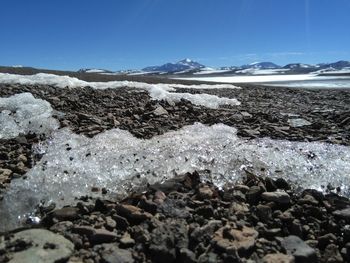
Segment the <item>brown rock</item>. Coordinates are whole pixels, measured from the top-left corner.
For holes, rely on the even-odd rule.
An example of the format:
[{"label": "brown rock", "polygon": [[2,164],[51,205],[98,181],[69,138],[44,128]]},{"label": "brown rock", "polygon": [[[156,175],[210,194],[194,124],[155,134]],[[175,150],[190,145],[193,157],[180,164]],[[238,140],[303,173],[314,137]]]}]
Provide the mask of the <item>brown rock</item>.
[{"label": "brown rock", "polygon": [[221,228],[217,231],[214,234],[213,240],[216,246],[221,250],[228,252],[233,250],[238,252],[241,255],[245,255],[254,247],[256,239],[258,236],[258,232],[253,228],[243,226],[242,230],[234,229],[230,227],[226,226]]}]

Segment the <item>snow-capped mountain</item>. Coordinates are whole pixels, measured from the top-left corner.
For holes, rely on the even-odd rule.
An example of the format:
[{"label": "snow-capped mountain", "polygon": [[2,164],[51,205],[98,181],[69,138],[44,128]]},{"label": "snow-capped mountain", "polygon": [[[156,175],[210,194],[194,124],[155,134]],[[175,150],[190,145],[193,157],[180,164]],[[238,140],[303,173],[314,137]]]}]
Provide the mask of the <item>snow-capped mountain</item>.
[{"label": "snow-capped mountain", "polygon": [[276,69],[281,68],[281,67],[271,62],[256,62],[246,65],[244,65],[240,68],[245,69],[250,69],[248,68],[257,69]]},{"label": "snow-capped mountain", "polygon": [[283,67],[285,69],[298,69],[313,68],[316,66],[307,64],[300,63],[290,63],[292,64],[288,64]]},{"label": "snow-capped mountain", "polygon": [[86,68],[81,68],[83,69],[79,69],[78,72],[81,73],[112,73],[112,71],[102,69]]},{"label": "snow-capped mountain", "polygon": [[124,70],[113,72],[108,70],[88,68],[81,69],[77,72],[84,73],[97,73],[109,75],[125,74],[128,75],[161,75],[172,74],[189,76],[190,75],[236,75],[234,74],[243,75],[264,75],[271,74],[269,75],[278,74],[305,74],[309,73],[318,74],[330,73],[338,71],[344,72],[350,70],[350,61],[344,61],[344,60],[332,63],[322,63],[314,65],[301,63],[291,63],[284,66],[280,66],[271,62],[256,62],[240,66],[230,66],[214,68],[206,66],[190,59],[186,58],[175,63],[168,63],[158,66],[147,67],[141,70]]},{"label": "snow-capped mountain", "polygon": [[161,72],[172,73],[190,70],[194,70],[202,68],[206,67],[205,66],[199,63],[187,58],[179,61],[175,63],[167,63],[160,66],[153,66],[144,68],[143,71],[148,72]]},{"label": "snow-capped mountain", "polygon": [[323,68],[332,68],[338,70],[345,68],[346,68],[350,67],[350,61],[342,61],[344,60],[333,63],[323,64]]}]

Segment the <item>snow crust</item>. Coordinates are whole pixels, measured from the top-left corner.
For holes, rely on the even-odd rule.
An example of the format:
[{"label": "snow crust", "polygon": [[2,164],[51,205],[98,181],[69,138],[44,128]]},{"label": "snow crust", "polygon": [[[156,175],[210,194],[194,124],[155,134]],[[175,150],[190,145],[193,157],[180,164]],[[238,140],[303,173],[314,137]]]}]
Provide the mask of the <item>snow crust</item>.
[{"label": "snow crust", "polygon": [[20,179],[12,181],[9,189],[0,205],[0,231],[18,226],[19,222],[27,215],[34,211],[35,206],[42,200],[47,204],[54,202],[59,207],[73,202],[74,198],[84,195],[91,195],[91,186],[105,187],[115,194],[126,195],[132,188],[144,186],[148,183],[162,182],[164,180],[186,172],[200,171],[204,179],[209,180],[221,187],[239,180],[249,171],[258,175],[263,175],[273,177],[283,177],[304,188],[314,188],[319,189],[330,182],[334,185],[341,186],[344,194],[349,196],[350,175],[350,147],[318,143],[279,141],[269,139],[245,140],[239,138],[236,134],[236,129],[220,124],[209,127],[199,123],[147,140],[136,139],[127,131],[115,129],[100,134],[92,138],[74,134],[66,128],[54,132],[51,139],[45,143],[37,146],[37,151],[44,155],[41,161],[26,174],[27,180]]},{"label": "snow crust", "polygon": [[27,85],[33,85],[37,84],[44,85],[52,85],[60,88],[67,87],[75,88],[89,86],[98,89],[129,87],[148,91],[153,100],[165,100],[175,102],[185,99],[196,105],[212,108],[217,108],[222,105],[240,105],[240,102],[236,99],[223,98],[213,95],[203,94],[175,93],[176,89],[207,89],[230,88],[238,89],[239,87],[229,84],[207,85],[209,84],[195,85],[167,84],[151,84],[139,82],[127,81],[94,82],[88,82],[67,76],[61,76],[50,74],[41,73],[34,75],[20,75],[0,73],[0,83],[8,83],[13,84],[17,83]]},{"label": "snow crust", "polygon": [[40,99],[35,99],[31,93],[23,93],[14,95],[8,98],[0,98],[0,139],[9,139],[14,138],[21,134],[35,133],[38,134],[50,134],[51,132],[59,127],[58,121],[52,117],[53,110],[48,102]]}]

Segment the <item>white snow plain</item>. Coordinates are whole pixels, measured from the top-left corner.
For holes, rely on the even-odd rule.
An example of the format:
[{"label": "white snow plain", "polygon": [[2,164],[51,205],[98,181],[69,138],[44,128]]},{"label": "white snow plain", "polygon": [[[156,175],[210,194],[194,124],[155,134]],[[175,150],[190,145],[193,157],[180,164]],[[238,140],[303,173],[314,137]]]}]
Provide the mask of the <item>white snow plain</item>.
[{"label": "white snow plain", "polygon": [[90,86],[97,89],[118,88],[127,87],[144,90],[148,91],[153,100],[166,100],[170,102],[176,102],[185,99],[196,105],[202,106],[215,109],[222,105],[238,105],[241,103],[236,99],[223,98],[215,95],[203,94],[177,93],[175,88],[182,89],[206,89],[229,88],[238,89],[240,88],[230,84],[222,84],[210,85],[206,84],[198,85],[164,84],[151,84],[139,82],[127,81],[94,82],[88,82],[67,76],[61,76],[50,74],[41,73],[34,75],[20,75],[0,73],[0,83],[15,84],[33,85],[37,84],[42,85],[50,85],[61,88],[68,87],[74,88]]},{"label": "white snow plain", "polygon": [[39,99],[35,99],[31,93],[22,93],[6,98],[0,98],[0,139],[9,139],[14,138],[21,134],[35,133],[38,134],[50,134],[51,132],[59,127],[58,121],[52,117],[53,110],[49,102]]}]

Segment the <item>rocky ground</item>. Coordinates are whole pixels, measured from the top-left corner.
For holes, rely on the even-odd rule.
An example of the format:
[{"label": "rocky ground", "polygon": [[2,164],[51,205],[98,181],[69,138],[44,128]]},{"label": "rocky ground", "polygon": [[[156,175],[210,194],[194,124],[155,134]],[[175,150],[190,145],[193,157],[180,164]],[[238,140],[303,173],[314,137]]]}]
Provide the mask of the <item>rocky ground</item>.
[{"label": "rocky ground", "polygon": [[[41,255],[46,258],[42,262],[257,262],[350,262],[350,200],[337,195],[337,191],[330,184],[327,195],[310,189],[297,194],[288,183],[280,179],[275,181],[248,175],[242,185],[235,185],[221,191],[209,183],[202,181],[195,172],[161,185],[150,186],[146,192],[133,194],[123,201],[83,198],[77,206],[56,210],[52,207],[42,209],[43,223],[35,228],[6,233],[0,237],[0,262],[40,262],[35,256]],[[62,127],[70,127],[74,132],[91,137],[105,130],[118,127],[129,131],[139,138],[148,138],[198,122],[207,124],[222,123],[238,128],[238,136],[246,138],[267,137],[303,141],[319,141],[350,146],[350,91],[328,90],[319,91],[254,87],[245,87],[240,90],[206,90],[205,93],[237,98],[242,104],[238,106],[226,107],[214,110],[192,105],[187,101],[171,104],[164,101],[152,101],[147,93],[126,88],[115,90],[95,90],[91,88],[73,89],[58,89],[48,86],[0,85],[0,98],[23,92],[31,92],[34,96],[50,102]],[[41,157],[33,155],[32,145],[42,139],[40,135],[28,135],[9,140],[0,140],[0,191],[4,192],[11,180],[23,176]],[[185,90],[192,93],[205,92],[201,90]],[[91,189],[103,193],[106,189]]]}]

